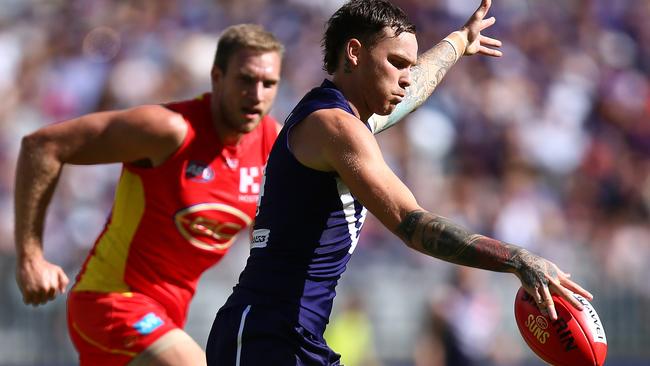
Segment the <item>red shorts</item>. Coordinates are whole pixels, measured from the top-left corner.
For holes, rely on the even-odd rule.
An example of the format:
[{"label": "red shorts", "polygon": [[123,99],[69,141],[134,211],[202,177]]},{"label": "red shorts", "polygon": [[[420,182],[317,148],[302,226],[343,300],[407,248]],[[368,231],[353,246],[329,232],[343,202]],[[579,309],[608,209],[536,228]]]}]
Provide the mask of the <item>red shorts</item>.
[{"label": "red shorts", "polygon": [[136,293],[102,293],[81,291],[69,293],[67,304],[67,313],[68,329],[73,343],[79,353],[81,366],[126,365],[137,355],[166,333],[179,327],[167,316],[165,309],[154,300],[144,295]]}]

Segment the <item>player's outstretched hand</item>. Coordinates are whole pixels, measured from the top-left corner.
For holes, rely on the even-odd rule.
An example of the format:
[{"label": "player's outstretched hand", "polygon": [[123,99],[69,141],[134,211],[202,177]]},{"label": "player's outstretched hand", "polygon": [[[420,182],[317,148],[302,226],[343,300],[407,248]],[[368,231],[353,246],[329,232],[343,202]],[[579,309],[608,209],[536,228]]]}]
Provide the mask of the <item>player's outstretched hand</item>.
[{"label": "player's outstretched hand", "polygon": [[557,313],[552,299],[551,292],[555,293],[566,300],[578,310],[582,310],[582,305],[571,293],[576,293],[592,301],[593,296],[579,285],[570,279],[570,275],[562,271],[553,263],[526,250],[522,250],[517,257],[518,263],[516,274],[521,281],[523,287],[535,300],[540,310],[544,313],[548,313],[552,320],[557,320]]},{"label": "player's outstretched hand", "polygon": [[496,57],[502,56],[502,52],[491,47],[499,47],[503,44],[501,41],[481,34],[482,31],[496,23],[495,17],[485,18],[491,5],[491,0],[482,0],[480,5],[461,29],[460,32],[463,36],[466,36],[467,46],[464,55],[470,56],[478,53],[478,54]]},{"label": "player's outstretched hand", "polygon": [[69,281],[64,271],[60,267],[50,263],[40,256],[23,260],[18,263],[16,277],[18,285],[23,295],[23,300],[25,304],[36,306],[47,302],[54,299],[60,293],[64,293]]}]

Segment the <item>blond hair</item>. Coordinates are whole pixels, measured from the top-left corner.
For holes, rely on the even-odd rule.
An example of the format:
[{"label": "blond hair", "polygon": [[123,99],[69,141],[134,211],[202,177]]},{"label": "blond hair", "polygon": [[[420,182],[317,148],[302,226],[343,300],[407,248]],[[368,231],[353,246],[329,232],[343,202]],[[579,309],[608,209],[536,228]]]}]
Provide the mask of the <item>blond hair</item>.
[{"label": "blond hair", "polygon": [[249,49],[262,52],[278,52],[281,57],[284,51],[284,47],[280,41],[271,33],[265,30],[262,26],[255,24],[238,24],[226,28],[221,34],[218,43],[213,65],[225,72],[230,58],[233,54],[242,49]]}]

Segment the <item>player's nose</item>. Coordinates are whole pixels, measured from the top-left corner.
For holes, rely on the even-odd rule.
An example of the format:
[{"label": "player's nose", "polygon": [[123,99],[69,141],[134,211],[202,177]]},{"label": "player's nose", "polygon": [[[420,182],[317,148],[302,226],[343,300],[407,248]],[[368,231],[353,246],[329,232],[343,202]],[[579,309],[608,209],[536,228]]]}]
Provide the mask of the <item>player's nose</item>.
[{"label": "player's nose", "polygon": [[246,95],[249,99],[257,104],[258,103],[262,100],[263,90],[264,92],[264,86],[262,82],[255,82],[250,85],[246,92]]},{"label": "player's nose", "polygon": [[400,75],[399,84],[402,89],[406,89],[409,85],[410,86],[412,81],[410,68],[408,68]]}]

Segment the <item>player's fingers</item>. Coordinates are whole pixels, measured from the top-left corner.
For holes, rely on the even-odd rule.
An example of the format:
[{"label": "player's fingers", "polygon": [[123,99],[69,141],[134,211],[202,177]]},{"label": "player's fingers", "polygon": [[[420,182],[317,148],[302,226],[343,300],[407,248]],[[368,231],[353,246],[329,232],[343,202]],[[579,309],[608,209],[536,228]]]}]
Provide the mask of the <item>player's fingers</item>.
[{"label": "player's fingers", "polygon": [[24,303],[30,305],[36,302],[38,294],[38,289],[34,288],[34,286],[32,285],[25,284],[23,289],[22,290]]},{"label": "player's fingers", "polygon": [[23,302],[27,305],[31,305],[34,301],[34,296],[32,292],[26,291],[23,294]]},{"label": "player's fingers", "polygon": [[479,53],[483,55],[495,57],[500,57],[504,54],[499,50],[497,50],[489,48],[484,46],[480,46],[478,52]]},{"label": "player's fingers", "polygon": [[538,305],[543,303],[543,300],[541,295],[537,288],[533,288],[532,290],[528,291],[528,292],[533,298]]},{"label": "player's fingers", "polygon": [[43,299],[43,304],[54,299],[56,295],[57,291],[57,288],[55,287],[51,287],[46,293]]},{"label": "player's fingers", "polygon": [[29,290],[29,295],[28,299],[30,304],[34,306],[38,305],[38,304],[42,303],[43,299],[46,295],[47,290],[49,287],[50,282],[50,278],[48,273],[40,273],[38,276],[38,280],[32,283]]},{"label": "player's fingers", "polygon": [[563,287],[559,286],[558,288],[554,290],[559,295],[572,305],[572,306],[581,311],[583,308],[583,306],[578,299],[574,296],[572,292]]},{"label": "player's fingers", "polygon": [[477,10],[477,14],[478,12],[482,12],[483,16],[486,14],[491,6],[491,0],[482,0]]},{"label": "player's fingers", "polygon": [[572,291],[572,292],[580,295],[591,301],[592,299],[593,301],[593,295],[575,282],[567,278],[560,280],[560,285]]},{"label": "player's fingers", "polygon": [[465,25],[469,25],[473,23],[478,21],[479,22],[484,18],[488,11],[491,5],[491,0],[482,0],[481,4],[479,6],[476,11],[475,11]]},{"label": "player's fingers", "polygon": [[57,286],[58,286],[57,281],[58,279],[54,271],[46,271],[44,274],[44,283],[40,289],[38,299],[38,303],[41,304],[45,303],[54,296]]},{"label": "player's fingers", "polygon": [[541,289],[541,293],[543,300],[542,306],[544,306],[552,320],[557,320],[557,314],[552,297],[550,291],[548,287],[544,285]]},{"label": "player's fingers", "polygon": [[41,290],[34,292],[32,295],[30,303],[31,305],[36,306],[42,303],[45,296],[45,291]]},{"label": "player's fingers", "polygon": [[486,36],[482,35],[481,36],[479,40],[481,45],[495,47],[500,47],[502,46],[502,42],[500,40]]},{"label": "player's fingers", "polygon": [[65,293],[68,283],[69,285],[69,280],[65,273],[63,271],[59,271],[58,275],[59,279],[58,282],[59,286],[58,289],[60,293]]},{"label": "player's fingers", "polygon": [[491,26],[496,23],[496,19],[495,17],[491,17],[486,19],[481,20],[480,24],[479,25],[479,30],[482,31],[487,28]]}]

